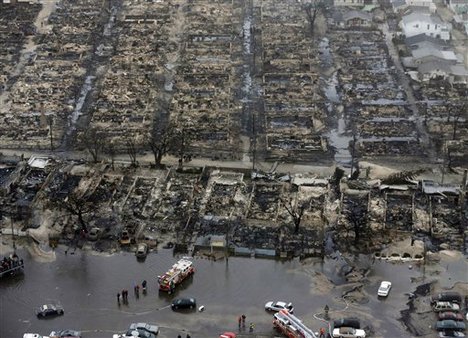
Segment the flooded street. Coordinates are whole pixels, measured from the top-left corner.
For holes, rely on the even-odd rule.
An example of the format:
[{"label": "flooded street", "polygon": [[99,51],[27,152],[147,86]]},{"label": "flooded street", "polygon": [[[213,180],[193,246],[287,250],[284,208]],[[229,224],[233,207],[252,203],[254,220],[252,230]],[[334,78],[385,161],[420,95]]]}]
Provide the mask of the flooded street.
[{"label": "flooded street", "polygon": [[[215,337],[224,330],[237,331],[237,317],[245,312],[248,323],[255,322],[255,333],[273,336],[271,315],[262,309],[267,300],[285,300],[293,302],[296,315],[316,331],[326,324],[314,318],[314,314],[320,313],[327,304],[330,308],[331,319],[346,316],[356,316],[362,319],[363,326],[371,328],[371,337],[410,337],[398,320],[401,309],[405,307],[406,299],[404,293],[413,291],[417,286],[410,281],[421,276],[421,271],[415,267],[408,270],[408,264],[394,264],[377,261],[361,264],[372,264],[372,271],[368,276],[362,291],[367,296],[358,303],[350,303],[348,307],[340,296],[353,285],[333,285],[330,281],[342,283],[339,277],[343,261],[329,259],[322,263],[318,262],[280,261],[231,257],[228,262],[194,259],[196,272],[192,279],[185,281],[174,295],[158,294],[156,278],[176,261],[170,249],[149,255],[144,263],[137,262],[133,253],[124,253],[111,256],[100,256],[80,251],[66,255],[60,246],[57,250],[57,261],[50,263],[37,263],[23,250],[18,253],[25,258],[25,274],[0,281],[2,311],[0,326],[0,337],[19,337],[26,332],[47,334],[56,329],[73,329],[82,330],[85,337],[111,337],[112,333],[122,332],[133,322],[150,322],[161,326],[160,337],[176,337],[179,333],[188,332],[194,337]],[[51,301],[60,301],[65,310],[65,316],[39,321],[33,312],[37,306]],[[191,296],[197,298],[197,304],[206,306],[205,312],[173,312],[168,306],[173,298]],[[393,288],[388,299],[380,300],[376,298],[376,289],[383,278],[393,281]],[[132,290],[134,285],[144,280],[148,280],[148,293],[136,299]],[[116,294],[123,289],[130,290],[129,305],[117,305]]]}]

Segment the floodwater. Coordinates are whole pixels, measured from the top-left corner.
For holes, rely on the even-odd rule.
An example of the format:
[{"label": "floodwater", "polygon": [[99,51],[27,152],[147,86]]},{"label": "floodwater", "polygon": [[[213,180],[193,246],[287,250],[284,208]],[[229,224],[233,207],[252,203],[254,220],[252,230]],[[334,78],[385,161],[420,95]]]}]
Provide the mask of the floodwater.
[{"label": "floodwater", "polygon": [[[24,274],[0,281],[0,338],[20,337],[27,332],[45,334],[58,329],[72,329],[81,330],[85,337],[112,337],[112,333],[122,332],[133,322],[150,322],[161,326],[160,337],[176,337],[187,332],[193,337],[218,337],[219,333],[225,330],[237,331],[237,317],[243,313],[247,315],[247,323],[255,322],[255,332],[260,332],[267,337],[273,337],[272,315],[262,310],[267,300],[284,300],[293,302],[296,315],[315,331],[326,324],[314,318],[314,314],[322,312],[325,305],[329,305],[331,317],[356,316],[361,318],[364,326],[372,326],[375,333],[370,337],[410,337],[398,320],[400,310],[405,308],[406,298],[403,293],[414,291],[417,285],[411,282],[412,278],[421,277],[421,271],[416,267],[409,269],[407,264],[396,264],[368,261],[360,264],[370,264],[373,268],[363,289],[369,298],[362,304],[353,303],[347,306],[340,296],[350,286],[334,285],[329,281],[342,282],[338,276],[342,270],[343,260],[328,259],[324,262],[314,261],[303,263],[298,260],[287,261],[234,257],[216,262],[204,259],[194,259],[196,274],[180,286],[174,295],[160,294],[157,289],[156,278],[177,260],[169,249],[150,254],[144,262],[138,262],[132,253],[123,253],[110,256],[98,255],[80,251],[66,255],[60,246],[57,251],[57,261],[49,263],[35,262],[24,249],[18,253],[26,261]],[[34,310],[37,306],[52,301],[59,301],[66,311],[63,316],[50,319],[40,320],[35,317]],[[168,306],[174,297],[196,297],[198,306],[202,305],[206,308],[204,312],[173,312]],[[380,300],[375,296],[380,280],[392,280],[394,286],[388,299]],[[148,280],[148,292],[137,299],[133,292],[133,286],[143,280]],[[115,295],[124,288],[129,290],[129,304],[119,306]]]}]

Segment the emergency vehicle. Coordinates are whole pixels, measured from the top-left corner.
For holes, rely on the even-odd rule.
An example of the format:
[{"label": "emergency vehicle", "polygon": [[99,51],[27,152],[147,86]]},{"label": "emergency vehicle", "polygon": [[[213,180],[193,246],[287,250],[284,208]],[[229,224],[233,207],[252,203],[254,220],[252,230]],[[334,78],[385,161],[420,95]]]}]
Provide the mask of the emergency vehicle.
[{"label": "emergency vehicle", "polygon": [[185,258],[181,259],[175,264],[171,268],[171,269],[161,276],[158,276],[159,289],[166,292],[171,293],[173,292],[177,284],[179,284],[185,279],[191,275],[195,272],[193,265],[193,262]]},{"label": "emergency vehicle", "polygon": [[301,320],[290,313],[286,310],[282,310],[274,315],[273,324],[276,328],[289,338],[317,338],[317,335],[313,331],[303,324]]}]

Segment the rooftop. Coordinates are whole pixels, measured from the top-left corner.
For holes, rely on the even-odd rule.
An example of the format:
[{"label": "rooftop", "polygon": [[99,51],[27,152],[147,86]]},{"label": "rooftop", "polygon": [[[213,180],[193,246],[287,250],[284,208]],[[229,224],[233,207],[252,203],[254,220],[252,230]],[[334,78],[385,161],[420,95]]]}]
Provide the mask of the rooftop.
[{"label": "rooftop", "polygon": [[404,16],[403,15],[402,21],[404,25],[407,25],[417,21],[420,22],[428,23],[429,24],[446,25],[446,23],[440,19],[441,18],[437,16],[426,12],[420,11],[416,11]]}]

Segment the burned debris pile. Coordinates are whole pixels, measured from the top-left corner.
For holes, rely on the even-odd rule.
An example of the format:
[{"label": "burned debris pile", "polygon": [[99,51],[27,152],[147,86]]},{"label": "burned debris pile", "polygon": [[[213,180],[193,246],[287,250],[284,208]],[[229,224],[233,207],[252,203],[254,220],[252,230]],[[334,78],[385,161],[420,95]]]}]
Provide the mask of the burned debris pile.
[{"label": "burned debris pile", "polygon": [[[302,174],[289,176],[274,174],[262,179],[241,172],[204,168],[187,172],[171,169],[154,171],[143,168],[127,172],[115,171],[107,164],[90,166],[79,163],[35,159],[5,167],[1,172],[1,203],[5,205],[2,223],[5,228],[12,221],[18,229],[40,228],[51,232],[54,238],[102,249],[115,250],[144,241],[154,246],[174,243],[182,250],[202,251],[223,248],[231,253],[282,256],[323,256],[325,240],[332,231],[336,248],[345,251],[386,252],[386,247],[396,240],[425,236],[433,241],[431,249],[462,249],[464,245],[464,229],[466,201],[463,197],[467,185],[441,184],[427,180],[411,180],[404,184],[383,183],[379,180],[342,178],[337,191],[329,179]],[[89,240],[89,233],[99,233],[99,240]]]}]

